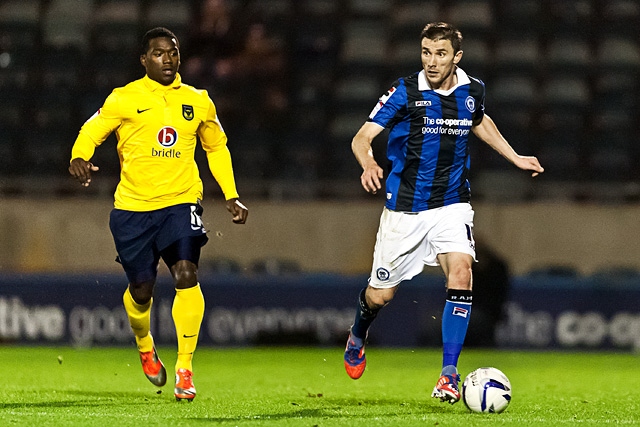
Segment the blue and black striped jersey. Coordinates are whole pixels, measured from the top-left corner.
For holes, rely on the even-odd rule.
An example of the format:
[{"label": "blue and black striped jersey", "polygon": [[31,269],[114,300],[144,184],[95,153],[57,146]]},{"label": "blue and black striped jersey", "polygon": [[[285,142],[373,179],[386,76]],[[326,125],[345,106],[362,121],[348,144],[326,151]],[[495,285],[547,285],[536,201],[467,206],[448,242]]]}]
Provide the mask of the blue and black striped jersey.
[{"label": "blue and black striped jersey", "polygon": [[424,70],[397,80],[381,98],[369,117],[369,121],[390,129],[387,150],[387,156],[391,163],[386,182],[387,208],[396,211],[418,212],[457,203],[470,201],[470,186],[467,178],[470,165],[470,159],[468,147],[469,134],[473,125],[479,124],[483,120],[485,89],[483,81],[468,76],[461,68],[456,69],[458,84],[448,91],[430,89]]}]

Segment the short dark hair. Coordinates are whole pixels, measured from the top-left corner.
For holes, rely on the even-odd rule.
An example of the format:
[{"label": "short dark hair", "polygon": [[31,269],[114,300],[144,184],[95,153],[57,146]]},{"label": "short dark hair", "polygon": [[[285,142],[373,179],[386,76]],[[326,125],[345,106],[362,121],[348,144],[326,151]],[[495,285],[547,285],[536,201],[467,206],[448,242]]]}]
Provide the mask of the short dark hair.
[{"label": "short dark hair", "polygon": [[179,48],[179,43],[178,39],[173,32],[166,28],[162,27],[156,27],[146,32],[142,39],[141,47],[143,56],[147,52],[149,48],[149,44],[150,40],[161,37],[165,37],[169,38],[174,39],[177,47]]},{"label": "short dark hair", "polygon": [[433,22],[435,23],[430,23],[425,26],[421,33],[421,40],[424,38],[435,41],[440,40],[449,40],[451,43],[455,54],[456,53],[461,50],[463,38],[460,31],[452,25],[444,22]]}]

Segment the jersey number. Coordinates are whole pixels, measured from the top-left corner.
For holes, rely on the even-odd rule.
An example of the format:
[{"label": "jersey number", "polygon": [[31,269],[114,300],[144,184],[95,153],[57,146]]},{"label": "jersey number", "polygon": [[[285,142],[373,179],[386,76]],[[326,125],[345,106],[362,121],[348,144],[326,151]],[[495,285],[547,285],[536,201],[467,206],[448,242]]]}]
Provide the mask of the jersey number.
[{"label": "jersey number", "polygon": [[197,206],[191,206],[191,226],[193,230],[196,230],[203,229],[203,223],[201,218],[197,211]]}]

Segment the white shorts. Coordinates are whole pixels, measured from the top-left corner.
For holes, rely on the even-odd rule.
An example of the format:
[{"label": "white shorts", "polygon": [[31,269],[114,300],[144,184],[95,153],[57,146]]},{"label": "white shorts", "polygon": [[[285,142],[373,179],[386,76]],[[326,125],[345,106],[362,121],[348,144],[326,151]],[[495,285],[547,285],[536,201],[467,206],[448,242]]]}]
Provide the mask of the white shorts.
[{"label": "white shorts", "polygon": [[474,211],[469,203],[458,203],[439,208],[415,213],[390,211],[386,207],[382,214],[376,240],[373,264],[369,285],[375,288],[390,288],[421,273],[425,265],[435,266],[439,265],[437,254],[456,252],[470,254],[475,261],[475,243],[473,237],[473,225]]}]

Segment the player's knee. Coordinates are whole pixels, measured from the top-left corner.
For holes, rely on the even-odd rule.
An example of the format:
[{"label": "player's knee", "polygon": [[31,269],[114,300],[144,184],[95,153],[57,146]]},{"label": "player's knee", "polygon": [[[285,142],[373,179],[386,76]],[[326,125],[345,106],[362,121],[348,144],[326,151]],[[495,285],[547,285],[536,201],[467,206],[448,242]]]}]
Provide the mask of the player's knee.
[{"label": "player's knee", "polygon": [[454,289],[459,289],[470,290],[472,281],[472,271],[471,267],[463,266],[451,270],[447,279],[447,287]]},{"label": "player's knee", "polygon": [[372,309],[379,309],[387,305],[393,298],[396,293],[389,289],[382,290],[378,289],[377,290],[368,292],[366,294],[367,305]]},{"label": "player's knee", "polygon": [[142,305],[147,304],[151,299],[153,295],[154,282],[144,282],[142,283],[133,283],[129,285],[129,291],[133,299],[137,304]]},{"label": "player's knee", "polygon": [[197,268],[194,263],[183,261],[185,262],[179,261],[172,269],[173,276],[174,280],[176,289],[184,289],[196,286],[198,281],[197,274]]}]

